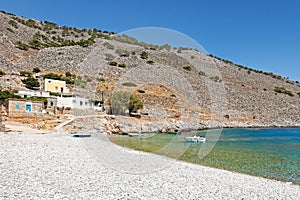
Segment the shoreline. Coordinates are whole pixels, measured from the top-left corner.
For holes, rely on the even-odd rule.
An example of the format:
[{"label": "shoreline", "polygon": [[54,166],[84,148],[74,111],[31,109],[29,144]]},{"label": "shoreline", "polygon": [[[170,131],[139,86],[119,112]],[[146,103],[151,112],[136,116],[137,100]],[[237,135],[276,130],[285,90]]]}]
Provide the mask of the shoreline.
[{"label": "shoreline", "polygon": [[[147,199],[151,198],[168,199],[193,199],[198,198],[213,199],[217,198],[234,199],[267,199],[271,198],[280,199],[296,199],[300,194],[300,186],[286,182],[279,181],[201,165],[173,159],[163,156],[122,147],[108,141],[106,132],[95,134],[90,138],[83,139],[73,138],[68,134],[55,133],[39,134],[25,132],[21,134],[13,132],[9,134],[0,133],[0,142],[3,147],[0,151],[3,160],[0,159],[0,168],[3,173],[0,177],[0,196],[9,198],[16,195],[20,198],[30,198],[34,199],[43,198],[93,198],[101,196],[101,198],[128,198]],[[144,169],[148,167],[151,171],[135,174],[131,171]],[[10,162],[2,162],[6,160]]]}]

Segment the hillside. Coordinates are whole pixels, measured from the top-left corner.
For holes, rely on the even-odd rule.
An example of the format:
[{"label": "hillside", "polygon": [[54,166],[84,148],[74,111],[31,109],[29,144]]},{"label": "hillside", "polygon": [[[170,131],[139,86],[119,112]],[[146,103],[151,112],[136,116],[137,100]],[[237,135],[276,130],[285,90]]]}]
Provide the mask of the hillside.
[{"label": "hillside", "polygon": [[142,112],[147,113],[147,119],[151,121],[168,120],[178,127],[185,128],[197,128],[221,126],[229,127],[238,126],[300,126],[300,84],[271,73],[267,73],[247,68],[222,59],[193,50],[184,48],[176,49],[165,46],[158,46],[142,43],[125,36],[121,36],[105,31],[61,27],[51,22],[42,22],[15,16],[1,12],[0,17],[1,22],[0,31],[0,69],[5,71],[7,75],[1,77],[1,84],[2,90],[9,89],[19,89],[22,85],[20,81],[12,79],[10,75],[22,70],[31,71],[34,67],[38,67],[44,72],[64,73],[70,71],[85,81],[84,85],[69,86],[76,92],[87,97],[91,97],[102,90],[107,96],[106,103],[112,91],[125,90],[136,94],[144,103],[144,108]]}]

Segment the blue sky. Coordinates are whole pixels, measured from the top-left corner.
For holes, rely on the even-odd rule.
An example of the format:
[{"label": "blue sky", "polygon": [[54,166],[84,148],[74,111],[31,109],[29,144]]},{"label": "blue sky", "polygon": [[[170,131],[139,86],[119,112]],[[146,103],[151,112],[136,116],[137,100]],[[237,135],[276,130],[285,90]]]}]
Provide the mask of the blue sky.
[{"label": "blue sky", "polygon": [[86,1],[66,0],[53,0],[49,1],[35,0],[26,1],[22,0],[2,0],[0,3],[0,9],[22,16],[33,18],[44,21],[52,21],[62,25],[83,28],[96,28],[102,30],[113,31],[119,33],[131,29],[143,27],[159,27],[171,29],[187,35],[195,40],[203,46],[207,52],[222,58],[230,60],[236,63],[257,69],[274,72],[287,77],[291,79],[300,81],[300,1],[294,0],[260,0],[209,0],[204,1],[200,0],[186,0],[182,1],[160,0],[143,1],[139,0],[116,1],[84,0]]}]

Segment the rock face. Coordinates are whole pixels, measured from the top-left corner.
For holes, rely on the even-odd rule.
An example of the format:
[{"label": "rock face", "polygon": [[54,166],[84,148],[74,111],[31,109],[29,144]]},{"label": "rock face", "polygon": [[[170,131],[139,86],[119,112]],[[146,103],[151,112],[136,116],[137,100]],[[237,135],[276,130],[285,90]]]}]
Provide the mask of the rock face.
[{"label": "rock face", "polygon": [[[144,123],[142,128],[136,124],[140,122],[127,120],[116,121],[120,128],[119,132],[148,132],[168,130],[204,128],[221,126],[230,127],[240,126],[244,127],[263,126],[300,126],[300,98],[298,94],[300,90],[300,84],[276,75],[253,70],[236,65],[194,50],[185,50],[179,51],[172,49],[146,48],[138,44],[134,45],[114,40],[114,37],[107,34],[103,37],[95,37],[95,43],[86,47],[78,45],[22,50],[16,47],[16,42],[21,41],[28,44],[38,33],[50,39],[59,37],[68,40],[79,41],[101,33],[85,30],[68,29],[68,35],[64,27],[56,27],[49,30],[44,23],[36,21],[37,27],[29,27],[19,22],[14,16],[0,13],[0,19],[2,23],[0,27],[0,68],[8,74],[22,70],[30,71],[35,67],[39,67],[42,71],[63,72],[70,71],[77,74],[80,84],[85,77],[86,83],[73,86],[73,90],[81,95],[90,97],[97,94],[97,90],[104,91],[105,108],[109,108],[109,97],[114,91],[123,90],[131,92],[144,101],[144,113],[148,114],[141,119],[153,124]],[[9,87],[5,86],[1,89],[17,89],[21,87],[4,78],[3,82],[8,82]],[[274,91],[274,87],[282,87],[291,92],[292,96]],[[140,55],[143,51],[147,52],[148,58],[144,60]],[[17,29],[12,24],[12,19],[18,25]]]}]

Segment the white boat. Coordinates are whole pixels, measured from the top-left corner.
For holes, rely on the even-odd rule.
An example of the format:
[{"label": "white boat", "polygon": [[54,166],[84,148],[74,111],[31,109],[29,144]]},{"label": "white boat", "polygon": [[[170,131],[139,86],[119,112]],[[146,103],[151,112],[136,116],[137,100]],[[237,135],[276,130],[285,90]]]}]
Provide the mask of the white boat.
[{"label": "white boat", "polygon": [[205,136],[197,136],[195,135],[191,137],[186,137],[183,139],[187,142],[197,142],[195,143],[200,142],[205,142],[206,140]]}]

